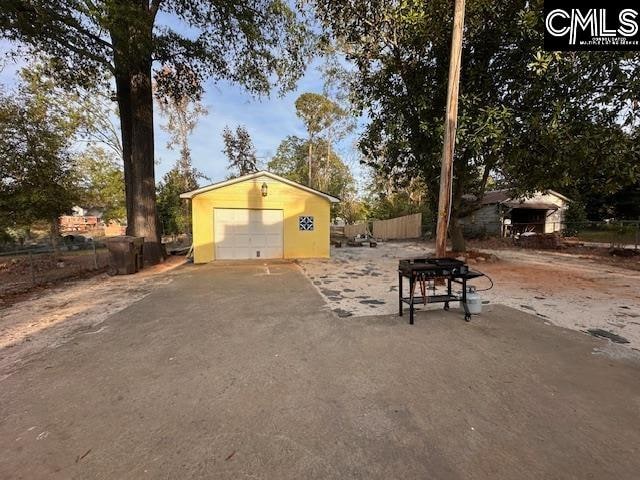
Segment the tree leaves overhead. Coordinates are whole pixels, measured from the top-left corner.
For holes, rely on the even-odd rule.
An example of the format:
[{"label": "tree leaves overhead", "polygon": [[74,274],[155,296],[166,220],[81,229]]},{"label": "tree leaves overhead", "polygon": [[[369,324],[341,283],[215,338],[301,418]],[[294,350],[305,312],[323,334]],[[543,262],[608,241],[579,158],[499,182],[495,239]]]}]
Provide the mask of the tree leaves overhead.
[{"label": "tree leaves overhead", "polygon": [[226,80],[239,84],[254,94],[266,94],[274,84],[284,91],[291,87],[303,72],[309,51],[309,38],[307,26],[285,2],[280,0],[255,0],[248,2],[192,0],[105,0],[88,2],[84,0],[5,0],[3,4],[3,14],[0,20],[0,32],[4,38],[24,44],[55,59],[55,73],[71,84],[90,85],[106,71],[115,72],[114,56],[118,56],[121,62],[134,62],[149,52],[158,66],[157,72],[165,72],[157,78],[157,85],[162,94],[199,96],[203,79]]}]

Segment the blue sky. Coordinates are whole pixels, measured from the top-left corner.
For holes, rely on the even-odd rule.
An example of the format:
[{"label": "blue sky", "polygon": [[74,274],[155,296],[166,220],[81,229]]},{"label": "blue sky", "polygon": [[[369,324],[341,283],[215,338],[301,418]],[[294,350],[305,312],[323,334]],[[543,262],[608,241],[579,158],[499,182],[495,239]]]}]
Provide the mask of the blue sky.
[{"label": "blue sky", "polygon": [[[207,84],[203,102],[208,110],[207,116],[201,119],[190,141],[194,166],[215,181],[222,179],[227,175],[227,160],[223,153],[222,131],[226,125],[233,129],[238,125],[246,126],[253,140],[260,161],[264,163],[275,153],[280,142],[288,135],[306,136],[305,127],[296,115],[294,103],[297,97],[304,92],[312,92],[323,93],[323,80],[318,68],[320,63],[316,61],[308,66],[305,76],[298,82],[296,90],[282,97],[274,93],[270,98],[256,98],[237,86],[223,82]],[[161,161],[157,168],[158,179],[169,169],[177,157],[177,152],[166,150],[166,133],[156,127],[156,155]],[[353,135],[336,145],[336,149],[358,177],[362,175],[354,142],[356,137]],[[164,121],[157,113],[156,125]]]},{"label": "blue sky", "polygon": [[[295,91],[290,92],[284,96],[279,96],[275,91],[270,97],[256,98],[237,86],[226,82],[214,83],[210,81],[205,84],[205,94],[202,101],[208,110],[208,114],[201,118],[190,142],[194,166],[215,182],[224,179],[227,175],[227,160],[223,153],[222,131],[226,125],[233,129],[238,125],[244,125],[251,135],[260,161],[264,164],[274,155],[280,142],[288,135],[306,136],[304,126],[295,113],[294,102],[299,95],[306,92],[323,93],[323,80],[320,70],[320,60],[316,60],[308,66]],[[159,126],[165,121],[156,110],[155,126],[156,178],[157,182],[170,169],[177,159],[178,152],[166,149],[167,135]],[[360,183],[364,176],[364,171],[359,164],[357,150],[354,144],[357,132],[334,146]],[[10,87],[16,83],[18,70],[29,60],[22,62],[5,62],[0,73],[0,84]],[[0,55],[9,49],[9,43],[0,41]]]}]

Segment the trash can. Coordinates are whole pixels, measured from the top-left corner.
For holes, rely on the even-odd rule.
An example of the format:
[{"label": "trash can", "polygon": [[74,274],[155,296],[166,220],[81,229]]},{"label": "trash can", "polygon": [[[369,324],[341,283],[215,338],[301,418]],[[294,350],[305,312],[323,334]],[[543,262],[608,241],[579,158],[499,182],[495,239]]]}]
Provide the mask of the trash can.
[{"label": "trash can", "polygon": [[106,241],[109,254],[109,266],[108,273],[111,275],[119,275],[132,274],[137,272],[143,268],[143,245],[144,241],[143,237],[125,236],[110,237]]}]

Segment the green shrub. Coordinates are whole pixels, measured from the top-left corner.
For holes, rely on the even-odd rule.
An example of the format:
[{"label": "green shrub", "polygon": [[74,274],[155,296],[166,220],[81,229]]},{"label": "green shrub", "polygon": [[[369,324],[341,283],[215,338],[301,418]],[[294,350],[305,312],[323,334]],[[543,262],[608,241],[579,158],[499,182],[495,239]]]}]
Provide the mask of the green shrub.
[{"label": "green shrub", "polygon": [[564,233],[567,236],[575,236],[583,230],[588,220],[585,207],[583,203],[578,201],[571,201],[566,209],[564,219],[565,226]]}]

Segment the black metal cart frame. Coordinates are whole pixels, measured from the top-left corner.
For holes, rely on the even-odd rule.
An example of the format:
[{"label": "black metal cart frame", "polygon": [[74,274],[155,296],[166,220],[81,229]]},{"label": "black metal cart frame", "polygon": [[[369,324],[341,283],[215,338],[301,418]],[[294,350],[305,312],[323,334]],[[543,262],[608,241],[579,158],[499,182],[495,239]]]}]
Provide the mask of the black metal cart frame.
[{"label": "black metal cart frame", "polygon": [[[467,281],[484,275],[474,271],[468,271],[465,273],[459,273],[445,272],[441,275],[435,276],[428,276],[418,271],[407,272],[399,269],[398,274],[399,286],[398,290],[399,302],[399,316],[403,316],[404,304],[409,304],[409,324],[414,325],[414,315],[415,305],[421,304],[444,303],[444,310],[449,310],[450,302],[459,301],[464,309],[464,318],[466,322],[470,321],[471,316],[466,302],[467,286]],[[442,279],[446,280],[447,293],[442,295],[426,295],[426,292],[419,296],[414,295],[416,283],[431,280],[437,280]],[[403,296],[403,277],[409,278],[409,296]],[[456,295],[452,293],[452,282],[462,286],[462,295]]]}]

